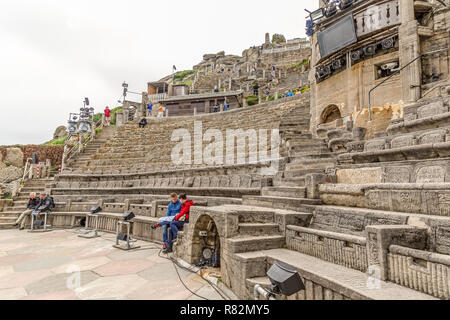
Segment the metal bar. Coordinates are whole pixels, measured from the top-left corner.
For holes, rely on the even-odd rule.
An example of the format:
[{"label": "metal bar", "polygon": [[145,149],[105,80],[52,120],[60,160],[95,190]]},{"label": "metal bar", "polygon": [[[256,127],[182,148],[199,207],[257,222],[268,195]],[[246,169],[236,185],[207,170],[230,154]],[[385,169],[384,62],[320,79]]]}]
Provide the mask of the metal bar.
[{"label": "metal bar", "polygon": [[443,48],[445,49],[441,49],[428,52],[420,55],[412,60],[404,66],[398,70],[381,82],[375,86],[369,91],[368,98],[369,108],[368,106],[369,116],[369,121],[372,121],[372,117],[371,106],[372,108],[371,101],[371,95],[373,91],[385,83],[393,77],[398,74],[413,63],[418,60],[424,56],[441,52],[450,50],[450,48]]}]

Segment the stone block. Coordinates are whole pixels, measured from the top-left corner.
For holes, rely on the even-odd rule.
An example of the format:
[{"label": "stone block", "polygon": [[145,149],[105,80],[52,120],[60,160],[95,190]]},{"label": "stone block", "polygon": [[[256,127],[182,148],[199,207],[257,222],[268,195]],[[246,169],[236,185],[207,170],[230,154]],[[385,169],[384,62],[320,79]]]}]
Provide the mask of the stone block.
[{"label": "stone block", "polygon": [[430,144],[441,143],[445,142],[445,138],[447,133],[447,130],[439,130],[435,131],[429,132],[423,134],[418,137],[418,143],[421,144]]},{"label": "stone block", "polygon": [[391,141],[391,148],[393,149],[405,147],[413,146],[417,144],[417,142],[414,136],[412,135],[406,135],[408,136],[403,136],[395,138]]},{"label": "stone block", "polygon": [[448,107],[444,106],[443,101],[439,101],[421,107],[417,109],[418,118],[420,119],[437,115],[448,112]]},{"label": "stone block", "polygon": [[366,142],[365,145],[364,150],[367,152],[376,151],[385,150],[386,142],[386,140],[384,139],[376,139]]},{"label": "stone block", "polygon": [[378,167],[374,168],[349,169],[343,169],[337,170],[337,179],[338,183],[347,184],[374,184],[382,182],[382,172],[383,174],[382,168]]},{"label": "stone block", "polygon": [[439,166],[426,166],[417,170],[416,177],[416,182],[419,183],[441,183],[445,182],[446,176],[446,168]]},{"label": "stone block", "polygon": [[398,166],[394,167],[387,167],[384,169],[383,178],[383,183],[407,183],[411,182],[411,169],[410,167],[402,166]]}]

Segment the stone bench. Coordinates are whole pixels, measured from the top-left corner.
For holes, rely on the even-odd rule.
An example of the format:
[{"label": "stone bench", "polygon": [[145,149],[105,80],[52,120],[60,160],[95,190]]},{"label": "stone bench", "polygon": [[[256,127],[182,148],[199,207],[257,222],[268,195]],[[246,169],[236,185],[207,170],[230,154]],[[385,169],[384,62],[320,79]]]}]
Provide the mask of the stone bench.
[{"label": "stone bench", "polygon": [[[450,136],[447,136],[448,141],[440,143],[430,143],[418,145],[414,145],[388,149],[384,149],[373,151],[368,151],[342,154],[338,156],[338,162],[342,164],[351,163],[366,163],[383,162],[426,159],[443,158],[450,157]],[[384,143],[385,139],[379,140],[380,146]]]},{"label": "stone bench", "polygon": [[393,282],[406,287],[431,295],[440,299],[450,300],[450,256],[422,251],[395,245],[389,247],[388,259],[389,273],[389,281]]},{"label": "stone bench", "polygon": [[380,184],[367,184],[359,185],[337,184],[325,184],[319,186],[320,197],[325,204],[330,205],[336,205],[383,210],[407,213],[450,217],[450,183],[384,183]]},{"label": "stone bench", "polygon": [[366,241],[365,237],[356,236],[347,234],[319,230],[294,226],[287,226],[286,239],[288,249],[319,258],[322,260],[334,263],[349,268],[366,272],[368,267],[366,249]]}]

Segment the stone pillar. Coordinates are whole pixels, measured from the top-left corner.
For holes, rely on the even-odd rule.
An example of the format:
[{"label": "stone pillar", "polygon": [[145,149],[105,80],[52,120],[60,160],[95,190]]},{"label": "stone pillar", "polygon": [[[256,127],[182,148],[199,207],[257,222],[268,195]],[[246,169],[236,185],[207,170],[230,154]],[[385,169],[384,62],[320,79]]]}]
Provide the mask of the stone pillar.
[{"label": "stone pillar", "polygon": [[230,76],[229,81],[229,91],[232,91],[232,79]]},{"label": "stone pillar", "polygon": [[279,93],[277,90],[275,93],[275,100],[278,100]]},{"label": "stone pillar", "polygon": [[223,112],[224,110],[224,104],[221,103],[220,106],[220,112]]},{"label": "stone pillar", "polygon": [[220,78],[218,81],[218,88],[220,91],[222,83],[221,79]]},{"label": "stone pillar", "polygon": [[194,116],[198,115],[197,114],[197,109],[196,106],[193,110],[194,112]]},{"label": "stone pillar", "polygon": [[263,79],[267,78],[266,77],[266,72],[267,71],[263,70]]},{"label": "stone pillar", "polygon": [[[401,25],[399,28],[399,42],[400,66],[404,66],[411,61],[420,55],[420,39],[418,33],[418,23],[415,19],[414,6],[414,2],[409,0],[400,0]],[[419,59],[401,72],[402,93],[403,101],[408,102],[414,102],[420,99],[421,91],[420,87],[411,88],[411,85],[417,86],[421,85],[422,80],[421,71],[421,59]]]},{"label": "stone pillar", "polygon": [[166,111],[166,115],[164,116],[169,117],[169,110],[166,106],[166,110],[164,111]]},{"label": "stone pillar", "polygon": [[207,101],[205,101],[205,113],[210,113],[210,104],[209,100]]}]

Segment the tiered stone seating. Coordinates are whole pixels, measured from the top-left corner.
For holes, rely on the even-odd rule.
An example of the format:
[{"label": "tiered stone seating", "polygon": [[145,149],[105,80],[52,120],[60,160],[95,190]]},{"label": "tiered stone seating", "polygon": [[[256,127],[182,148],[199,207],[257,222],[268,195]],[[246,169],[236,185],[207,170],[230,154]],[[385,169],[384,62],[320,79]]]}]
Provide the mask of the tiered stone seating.
[{"label": "tiered stone seating", "polygon": [[[337,264],[362,271],[375,267],[381,269],[381,279],[442,299],[450,299],[450,290],[448,274],[450,270],[450,243],[448,233],[450,222],[450,152],[450,119],[448,96],[405,107],[404,118],[392,121],[386,133],[364,143],[364,151],[338,155],[337,183],[319,185],[320,199],[327,205],[316,207],[313,224],[308,229],[288,226],[288,246],[293,249]],[[349,243],[354,253],[358,251],[359,259],[355,259],[348,253]],[[356,264],[361,260],[367,263],[363,266]],[[341,254],[346,249],[346,255]]]},{"label": "tiered stone seating", "polygon": [[[292,97],[251,107],[243,108],[217,114],[208,114],[195,117],[178,117],[159,119],[151,119],[145,129],[138,130],[136,123],[129,123],[118,129],[113,139],[104,144],[91,159],[77,162],[76,166],[71,168],[75,171],[104,174],[115,173],[126,173],[152,170],[186,168],[186,165],[175,167],[172,160],[172,151],[179,142],[171,141],[172,135],[176,130],[185,129],[189,131],[193,145],[195,136],[199,133],[194,131],[194,123],[201,123],[203,135],[209,128],[221,131],[225,140],[227,130],[242,130],[255,129],[257,133],[262,129],[268,130],[268,138],[270,139],[271,129],[279,129],[281,120],[286,113],[297,105],[304,105],[308,100],[308,94]],[[270,140],[268,140],[268,151],[270,156],[271,147]],[[244,155],[247,160],[249,151],[247,147]],[[235,147],[235,157],[239,150]],[[205,166],[198,164],[191,167]],[[224,144],[224,153],[227,148]]]}]

